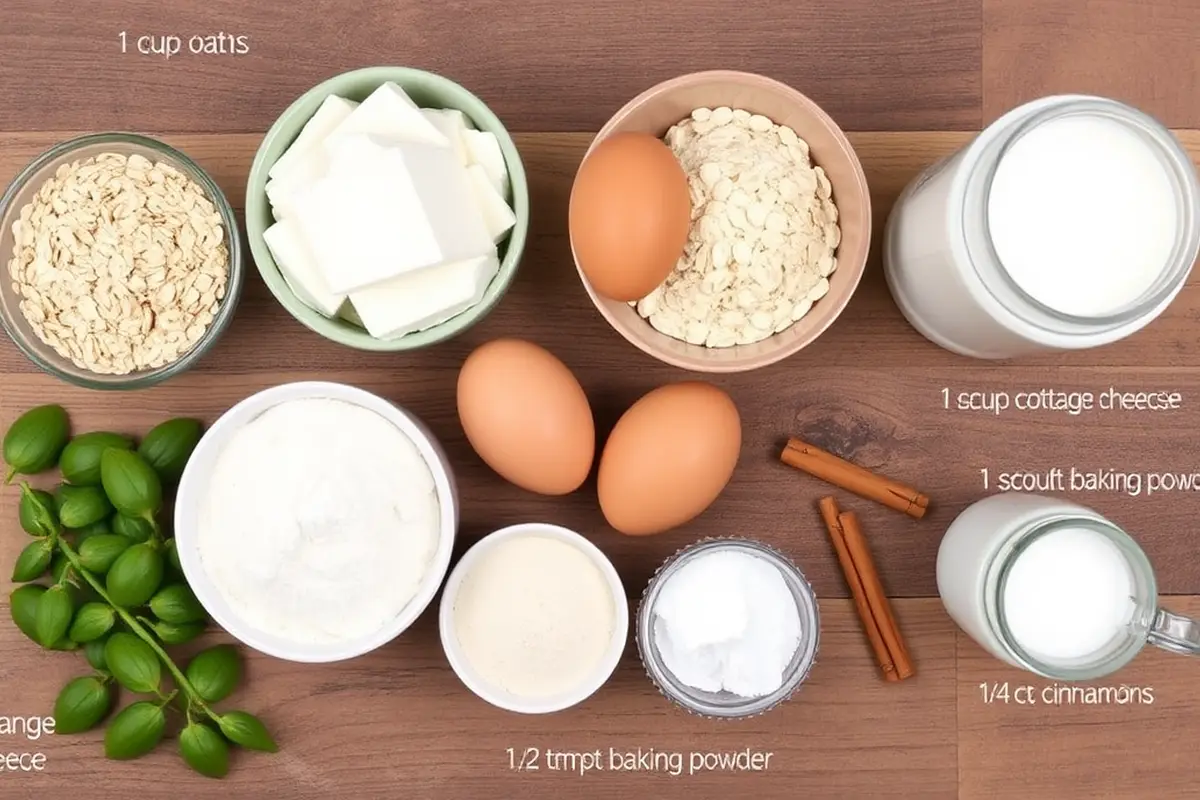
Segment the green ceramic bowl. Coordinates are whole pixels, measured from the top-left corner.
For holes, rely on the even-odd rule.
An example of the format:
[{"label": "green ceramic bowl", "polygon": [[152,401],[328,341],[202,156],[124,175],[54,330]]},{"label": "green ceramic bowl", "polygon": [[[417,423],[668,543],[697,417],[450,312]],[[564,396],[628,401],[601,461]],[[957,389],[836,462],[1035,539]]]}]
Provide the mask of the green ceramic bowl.
[{"label": "green ceramic bowl", "polygon": [[[435,74],[412,68],[383,66],[364,68],[335,76],[309,90],[290,105],[268,131],[257,152],[250,171],[246,195],[246,229],[251,252],[257,268],[272,293],[294,318],[325,338],[356,349],[389,352],[413,350],[453,338],[480,320],[499,302],[515,275],[527,238],[530,214],[527,179],[517,148],[501,121],[479,98],[455,82]],[[360,102],[388,80],[396,83],[421,107],[459,109],[481,130],[493,132],[499,141],[509,174],[516,224],[500,248],[501,263],[498,272],[477,305],[438,325],[391,340],[374,339],[362,327],[341,319],[331,319],[303,304],[289,288],[264,240],[263,232],[275,222],[265,190],[269,170],[292,143],[327,96],[334,95]]]}]

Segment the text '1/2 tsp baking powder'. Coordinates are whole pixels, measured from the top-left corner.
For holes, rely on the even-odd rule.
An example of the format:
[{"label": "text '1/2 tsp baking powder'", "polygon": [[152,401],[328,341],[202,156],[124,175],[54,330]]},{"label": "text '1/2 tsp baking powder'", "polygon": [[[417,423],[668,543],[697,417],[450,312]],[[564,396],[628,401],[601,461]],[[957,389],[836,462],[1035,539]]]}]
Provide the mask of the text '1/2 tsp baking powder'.
[{"label": "text '1/2 tsp baking powder'", "polygon": [[919,175],[901,196],[888,220],[884,248],[885,275],[898,306],[917,331],[945,349],[976,358],[1006,358],[1038,351],[1092,348],[1119,340],[1143,328],[1164,311],[1183,286],[1200,250],[1200,185],[1189,156],[1171,132],[1149,116],[1113,100],[1071,94],[1044,98],[1011,110],[956,153]]}]

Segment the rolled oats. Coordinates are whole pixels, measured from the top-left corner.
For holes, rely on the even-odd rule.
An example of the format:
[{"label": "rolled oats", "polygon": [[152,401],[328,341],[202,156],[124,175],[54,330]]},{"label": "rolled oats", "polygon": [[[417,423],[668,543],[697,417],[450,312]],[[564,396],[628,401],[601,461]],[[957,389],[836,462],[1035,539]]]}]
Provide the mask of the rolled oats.
[{"label": "rolled oats", "polygon": [[680,161],[688,177],[692,201],[692,223],[684,254],[664,283],[643,299],[630,304],[658,331],[684,341],[713,348],[755,343],[782,331],[801,319],[829,290],[829,277],[837,267],[836,251],[841,235],[830,182],[822,168],[811,164],[808,145],[792,129],[741,109],[697,109],[667,132],[666,141]]},{"label": "rolled oats", "polygon": [[222,218],[200,186],[168,163],[151,161],[142,156],[110,153],[60,166],[23,209],[13,227],[15,246],[7,268],[23,314],[37,338],[79,367],[96,373],[118,375],[160,367],[178,360],[200,340],[215,317],[229,278],[229,255]]}]

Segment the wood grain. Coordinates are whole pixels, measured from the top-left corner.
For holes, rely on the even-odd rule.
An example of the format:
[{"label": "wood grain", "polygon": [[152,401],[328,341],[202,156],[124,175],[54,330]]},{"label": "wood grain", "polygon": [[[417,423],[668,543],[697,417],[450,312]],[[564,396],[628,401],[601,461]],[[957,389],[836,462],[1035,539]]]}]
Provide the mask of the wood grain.
[{"label": "wood grain", "polygon": [[[677,710],[655,691],[631,647],[611,681],[589,702],[549,719],[504,713],[481,702],[459,683],[441,653],[434,615],[427,614],[406,636],[373,655],[335,666],[298,665],[258,656],[248,663],[250,688],[232,698],[228,707],[243,707],[263,717],[278,735],[282,751],[278,755],[240,754],[227,781],[219,783],[190,775],[169,746],[135,763],[104,762],[98,733],[27,742],[19,737],[0,737],[0,752],[45,752],[49,770],[35,777],[5,775],[0,797],[60,797],[84,783],[92,800],[123,800],[133,795],[161,798],[164,784],[187,799],[265,796],[278,800],[342,797],[490,798],[515,796],[625,798],[634,793],[661,798],[694,797],[698,787],[709,797],[728,797],[752,785],[760,797],[791,797],[799,786],[812,798],[864,797],[885,781],[891,797],[933,800],[955,797],[955,628],[935,600],[898,601],[895,608],[923,673],[899,685],[882,683],[849,601],[823,601],[820,656],[809,679],[789,702],[762,717],[722,724]],[[46,714],[61,684],[81,671],[79,655],[42,652],[9,624],[0,625],[0,716]],[[773,754],[765,771],[688,774],[690,754],[747,750]],[[610,749],[627,752],[681,753],[683,774],[672,776],[670,763],[638,772],[610,771]],[[545,751],[601,751],[604,770],[583,775],[550,769]],[[508,749],[539,748],[540,770],[510,770]]]},{"label": "wood grain", "polygon": [[[1144,652],[1118,676],[1086,685],[1102,690],[1129,690],[1108,695],[1079,693],[1001,664],[964,636],[958,636],[958,704],[960,796],[963,800],[994,800],[998,798],[1091,798],[1177,800],[1196,797],[1196,774],[1192,745],[1197,716],[1200,712],[1200,683],[1195,680],[1195,662],[1153,649]],[[1162,598],[1167,607],[1182,613],[1200,614],[1200,598]],[[1035,705],[1016,702],[1017,686],[1032,686]],[[982,684],[998,699],[985,703]],[[1007,703],[994,687],[1008,685]],[[1021,700],[1029,699],[1030,692],[1022,691]]]},{"label": "wood grain", "polygon": [[[402,355],[366,354],[342,348],[306,331],[277,303],[259,278],[247,253],[246,291],[235,322],[222,343],[196,369],[209,373],[244,373],[265,370],[327,370],[369,368],[456,369],[471,347],[498,334],[521,330],[535,338],[543,335],[569,364],[594,371],[606,383],[641,378],[661,382],[685,374],[657,363],[620,339],[594,309],[580,283],[572,263],[566,231],[567,200],[574,173],[590,139],[590,134],[530,134],[516,137],[531,183],[533,215],[530,240],[517,278],[500,306],[481,324],[460,338],[430,350]],[[775,368],[743,377],[749,384],[766,375],[796,375],[818,367],[876,367],[888,372],[900,363],[912,368],[989,369],[989,365],[952,354],[928,342],[909,326],[893,303],[883,278],[877,236],[864,280],[840,320],[812,345]],[[1119,368],[1200,366],[1200,337],[1195,336],[1194,321],[1200,317],[1200,271],[1196,271],[1174,304],[1148,328],[1125,340],[1097,350],[1043,355],[1014,362],[1014,366],[1101,366]],[[971,137],[968,133],[940,132],[890,133],[851,134],[871,187],[874,216],[880,229],[899,191],[923,169],[956,149]],[[236,207],[242,205],[249,166],[261,137],[257,135],[185,135],[165,137],[167,141],[184,149],[210,171]],[[0,181],[7,181],[38,153],[72,133],[0,133]],[[0,347],[0,373],[30,372],[36,369],[9,345]],[[1177,132],[1194,159],[1200,164],[1200,131]],[[571,337],[557,335],[569,328]]]},{"label": "wood grain", "polygon": [[1200,23],[1200,3],[1189,0],[983,0],[983,121],[985,125],[1015,105],[1041,96],[1060,93],[1092,93],[1124,100],[1176,127],[1200,127],[1200,48],[1195,47]]},{"label": "wood grain", "polygon": [[[529,0],[517,6],[498,0],[381,3],[364,0],[297,0],[281,4],[246,3],[239,0],[161,3],[153,0],[98,0],[49,6],[42,0],[6,0],[0,50],[21,56],[0,60],[0,82],[6,93],[3,130],[136,129],[147,131],[264,131],[291,101],[318,82],[348,69],[379,64],[403,64],[444,74],[475,92],[516,130],[594,130],[631,97],[659,81],[698,69],[729,68],[766,73],[810,94],[847,129],[971,128],[979,124],[979,3],[950,0],[811,0],[795,4],[747,0],[732,6],[722,0],[562,3],[557,0]],[[187,37],[220,33],[248,35],[250,52],[245,55],[189,55]],[[132,52],[140,35],[183,37],[185,51],[171,59]],[[120,31],[133,37],[129,53],[120,54]]]}]

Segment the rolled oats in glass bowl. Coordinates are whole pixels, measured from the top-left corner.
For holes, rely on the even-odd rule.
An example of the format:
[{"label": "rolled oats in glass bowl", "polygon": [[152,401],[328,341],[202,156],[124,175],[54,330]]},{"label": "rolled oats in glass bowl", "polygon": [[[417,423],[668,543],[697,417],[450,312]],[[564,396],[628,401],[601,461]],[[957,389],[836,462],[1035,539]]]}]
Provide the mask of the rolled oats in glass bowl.
[{"label": "rolled oats in glass bowl", "polygon": [[240,236],[233,210],[215,181],[187,156],[157,140],[125,132],[85,135],[56,145],[23,169],[0,199],[0,322],[19,349],[42,370],[71,383],[92,389],[126,389],[150,386],[188,369],[207,352],[229,323],[240,295],[243,271]]}]

